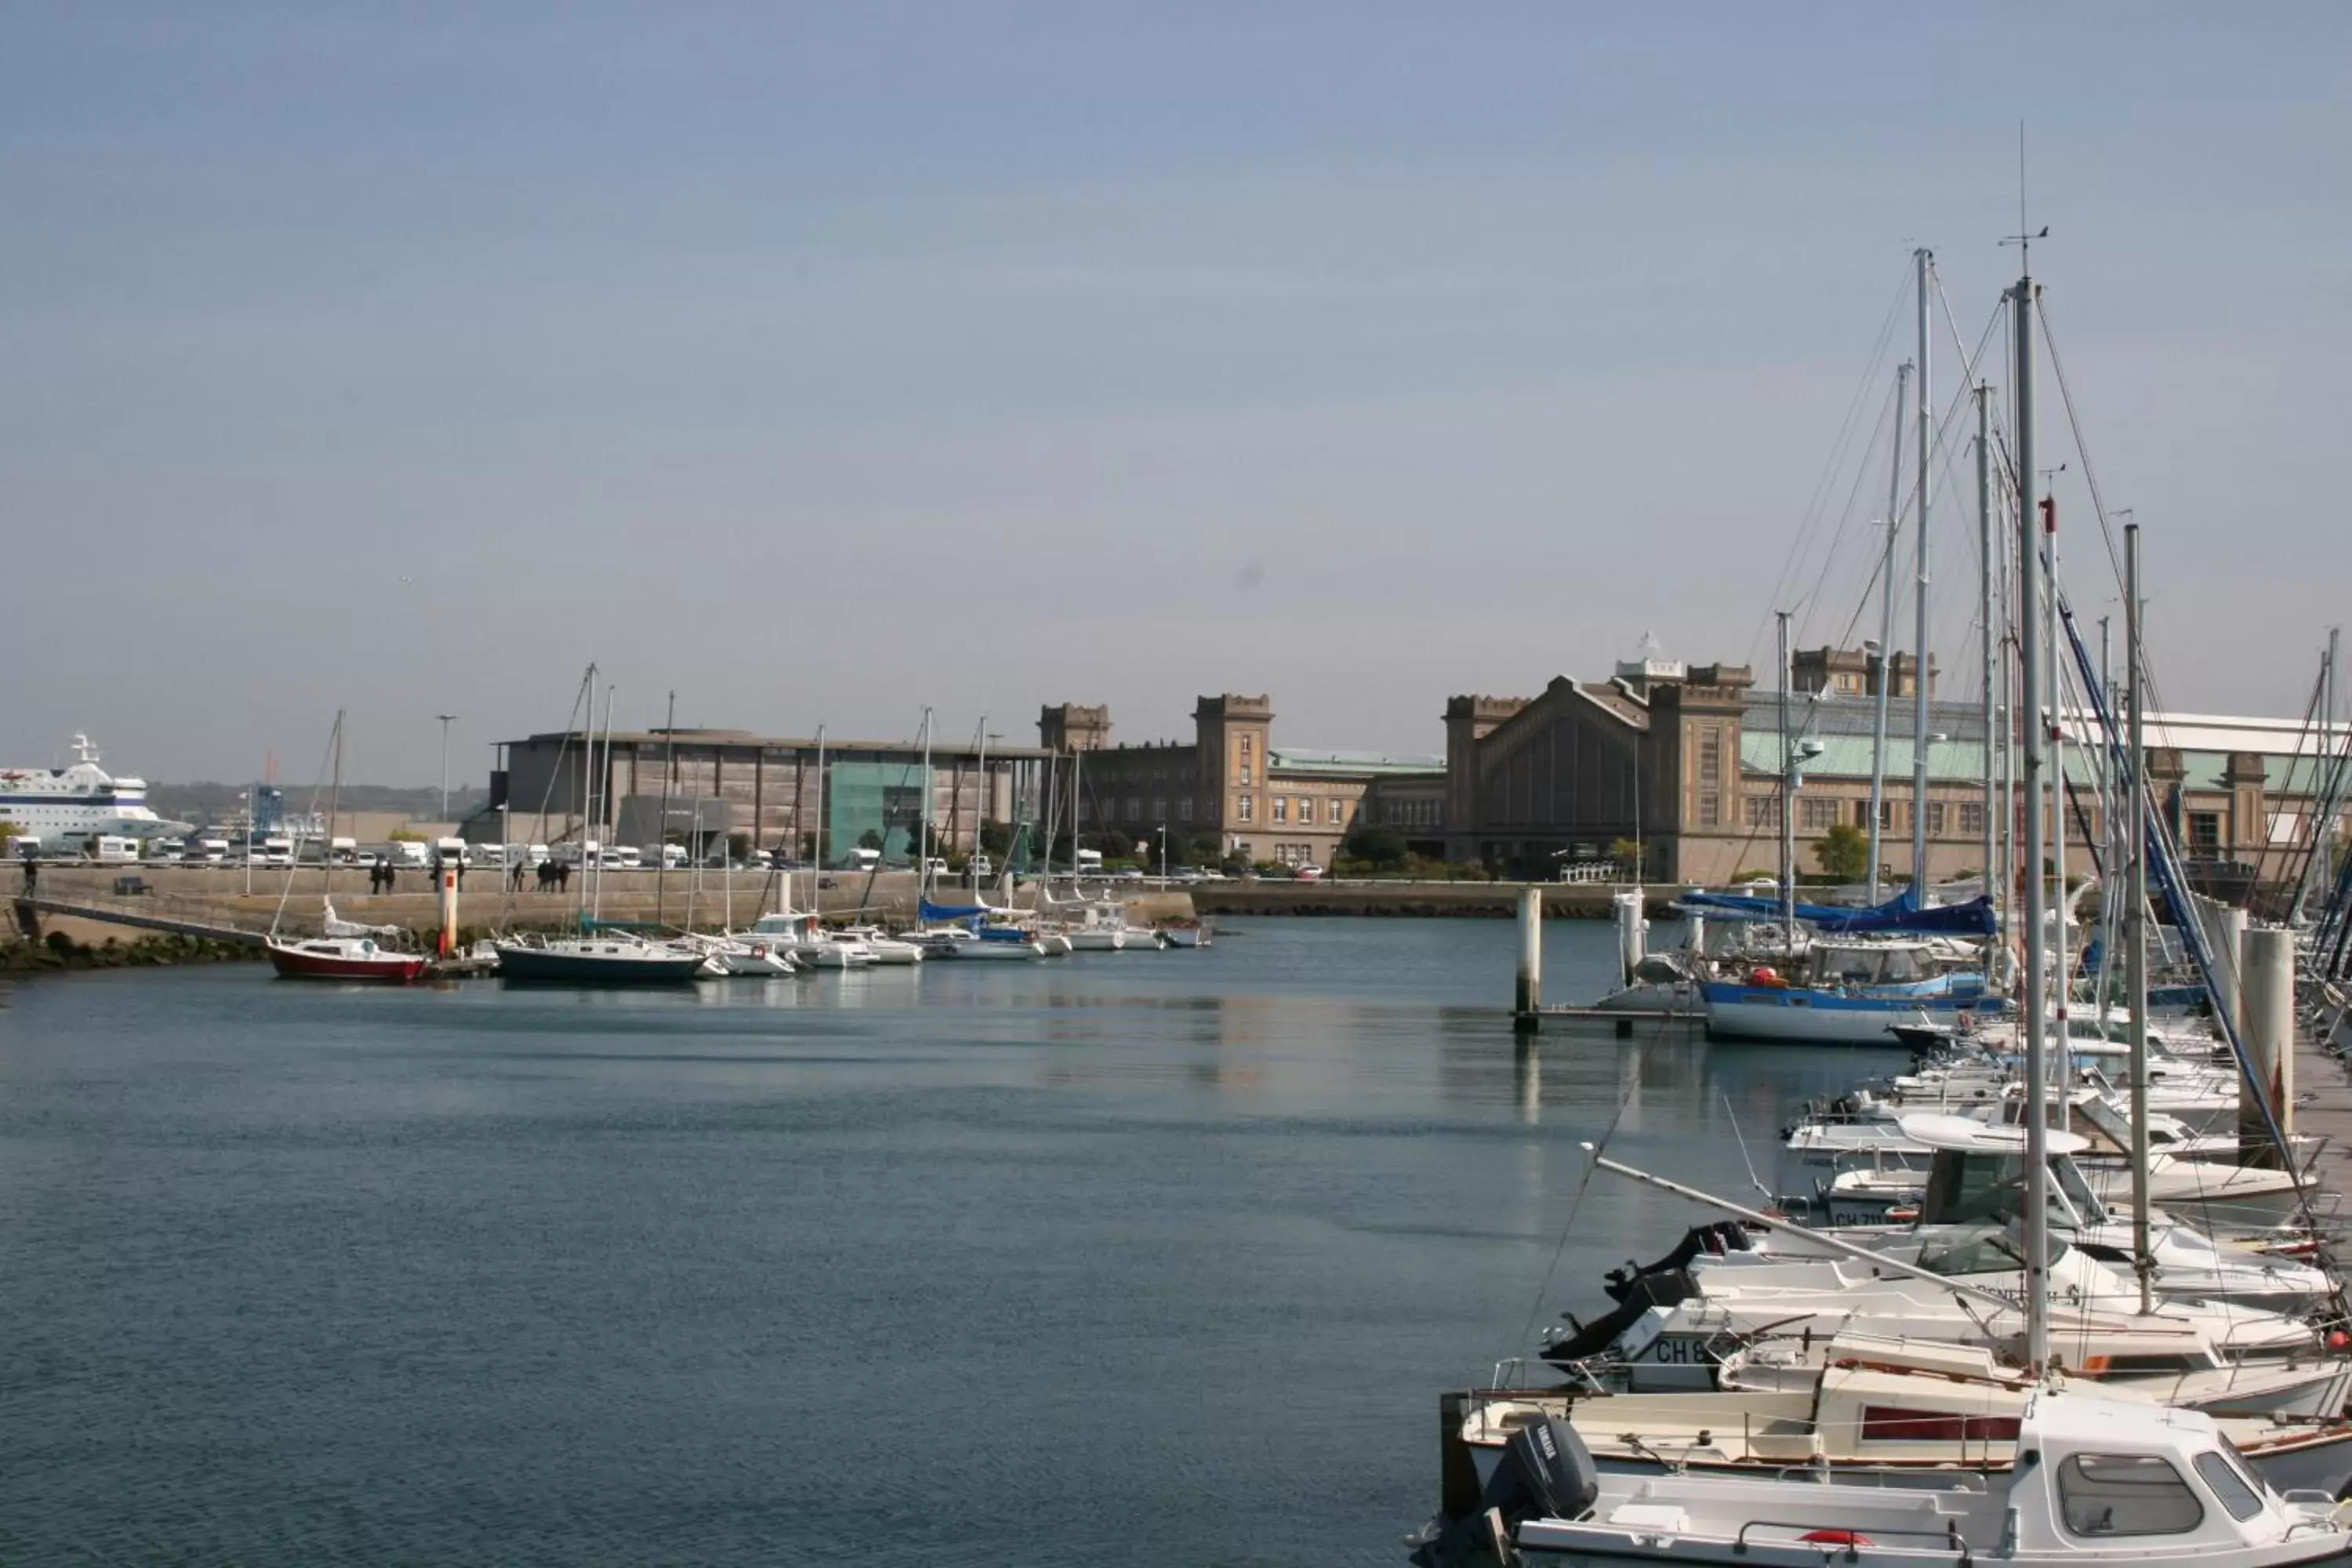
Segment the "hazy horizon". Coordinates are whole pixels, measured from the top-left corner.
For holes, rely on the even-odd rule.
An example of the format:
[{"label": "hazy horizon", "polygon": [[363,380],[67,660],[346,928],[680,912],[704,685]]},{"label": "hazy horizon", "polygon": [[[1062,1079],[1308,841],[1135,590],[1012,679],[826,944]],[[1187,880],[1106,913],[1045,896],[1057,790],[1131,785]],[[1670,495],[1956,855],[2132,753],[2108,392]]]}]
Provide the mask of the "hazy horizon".
[{"label": "hazy horizon", "polygon": [[[338,707],[350,710],[346,778],[437,784],[445,711],[455,781],[480,782],[494,742],[562,727],[590,658],[618,686],[621,726],[688,725],[907,738],[931,704],[940,734],[1032,742],[1041,703],[1108,702],[1120,741],[1184,737],[1197,693],[1270,693],[1278,745],[1436,752],[1449,694],[1532,695],[1554,676],[1601,677],[1653,633],[1666,657],[1770,665],[1770,611],[1796,607],[1807,646],[1874,633],[1869,530],[1888,482],[1869,429],[1912,333],[1902,290],[1914,245],[1933,247],[1953,318],[1934,342],[1939,409],[2016,269],[2021,121],[2035,262],[2105,502],[2144,524],[2159,697],[2179,710],[2300,715],[2346,579],[2332,372],[2351,349],[2352,16],[2337,6],[1995,8],[1957,18],[1871,9],[1356,5],[560,7],[5,6],[0,187],[16,218],[0,296],[14,374],[0,394],[1,602],[19,670],[0,704],[0,764],[47,763],[87,731],[113,767],[154,780],[310,779]],[[1954,697],[1974,689],[1975,503],[1964,416],[1937,470],[1934,646]],[[2055,467],[2070,587],[2086,620],[2117,606],[2057,375],[2042,367],[2040,467]]]}]

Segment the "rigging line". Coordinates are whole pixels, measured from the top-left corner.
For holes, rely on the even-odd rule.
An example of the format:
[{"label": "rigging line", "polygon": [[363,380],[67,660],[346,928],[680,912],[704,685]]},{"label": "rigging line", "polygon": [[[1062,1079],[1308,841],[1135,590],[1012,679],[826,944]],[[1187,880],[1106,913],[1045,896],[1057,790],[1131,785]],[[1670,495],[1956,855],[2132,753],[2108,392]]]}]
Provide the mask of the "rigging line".
[{"label": "rigging line", "polygon": [[[1822,598],[1831,570],[1841,558],[1840,548],[1853,521],[1860,489],[1864,480],[1873,478],[1869,470],[1880,451],[1874,433],[1873,441],[1855,467],[1855,476],[1841,517],[1840,525],[1822,558],[1822,568],[1811,590],[1795,602],[1806,606],[1806,616],[1793,629],[1793,637],[1800,641],[1809,633],[1811,607]],[[1895,389],[1890,387],[1885,396],[1890,417],[1896,400]],[[1901,434],[1899,429],[1893,431],[1893,439],[1899,444]],[[1778,598],[1767,603],[1779,603]]]},{"label": "rigging line", "polygon": [[1955,349],[1969,367],[1965,381],[1970,388],[1979,378],[1982,361],[2006,314],[2006,307],[1999,302],[1994,305],[1984,331],[1973,353],[1967,350],[1959,334],[1948,298],[1942,287],[1940,274],[1931,267],[1930,275],[1936,281],[1935,295],[1943,310],[1946,325]]},{"label": "rigging line", "polygon": [[[1896,324],[1912,270],[1906,258],[1872,352],[1851,397],[1837,437],[1819,475],[1771,595],[1765,600],[1767,606],[1782,603],[1782,593],[1811,532],[1819,526],[1821,510],[1833,486],[1834,474],[1843,464],[1865,399],[1867,387],[1877,379]],[[1751,664],[1771,614],[1768,608],[1752,634],[1747,655]]]},{"label": "rigging line", "polygon": [[[1594,1147],[1594,1157],[1588,1162],[1575,1191],[1555,1249],[1531,1304],[1527,1319],[1515,1342],[1524,1344],[1531,1335],[1550,1289],[1559,1261],[1593,1176],[1599,1168],[1599,1157],[1605,1152],[1641,1083],[1641,1071],[1650,1040],[1644,1039],[1635,1045],[1632,1069],[1627,1075],[1627,1085],[1607,1126]],[[1666,1021],[1661,1017],[1659,1027],[1662,1032]]]},{"label": "rigging line", "polygon": [[2053,330],[2044,296],[2037,289],[2033,304],[2074,438],[2075,451],[2082,463],[2084,479],[2090,493],[2100,532],[2116,584],[2120,586],[2125,581],[2123,564],[2110,524],[2095,470]]}]

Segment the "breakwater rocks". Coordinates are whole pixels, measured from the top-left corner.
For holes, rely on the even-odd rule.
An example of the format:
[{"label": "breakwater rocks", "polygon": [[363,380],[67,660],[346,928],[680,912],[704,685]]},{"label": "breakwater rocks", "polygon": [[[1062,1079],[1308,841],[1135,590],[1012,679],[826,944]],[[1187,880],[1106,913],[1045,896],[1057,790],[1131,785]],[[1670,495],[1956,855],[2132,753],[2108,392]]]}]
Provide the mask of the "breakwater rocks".
[{"label": "breakwater rocks", "polygon": [[175,935],[160,935],[133,941],[110,940],[95,942],[79,942],[60,931],[39,940],[0,940],[0,973],[21,975],[36,973],[233,962],[253,962],[262,957],[261,950],[247,944]]}]

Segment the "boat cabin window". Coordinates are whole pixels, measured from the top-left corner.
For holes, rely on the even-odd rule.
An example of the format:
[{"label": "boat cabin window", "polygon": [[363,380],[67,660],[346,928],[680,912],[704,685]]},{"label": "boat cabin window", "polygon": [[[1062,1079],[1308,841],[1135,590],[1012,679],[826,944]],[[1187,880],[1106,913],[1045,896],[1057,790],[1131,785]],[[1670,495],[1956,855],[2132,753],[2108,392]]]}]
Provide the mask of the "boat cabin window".
[{"label": "boat cabin window", "polygon": [[1884,954],[1881,980],[1885,983],[1910,983],[1925,978],[1926,974],[1917,954],[1909,949],[1889,949]]},{"label": "boat cabin window", "polygon": [[[2022,1160],[2009,1154],[1938,1150],[1934,1157],[1921,1210],[1922,1224],[1939,1225],[2012,1219],[2023,1214]],[[2074,1229],[2105,1215],[2105,1210],[2071,1160],[2061,1155],[2051,1160],[2050,1206],[2053,1224]]]},{"label": "boat cabin window", "polygon": [[1820,984],[1870,984],[1877,983],[1880,977],[1880,952],[1867,948],[1831,948],[1816,947],[1812,955],[1815,976]]},{"label": "boat cabin window", "polygon": [[2195,1493],[2171,1464],[2159,1455],[2070,1455],[2057,1468],[2057,1486],[2064,1528],[2072,1534],[2084,1537],[2144,1536],[2184,1533],[2194,1530],[2203,1521],[2203,1510]]},{"label": "boat cabin window", "polygon": [[[2018,1271],[2023,1268],[2025,1254],[2021,1237],[2013,1230],[1988,1227],[1966,1232],[1923,1247],[1917,1259],[1919,1267],[1943,1277]],[[2053,1263],[2063,1253],[2064,1244],[2053,1237],[2047,1262]]]},{"label": "boat cabin window", "polygon": [[2219,1452],[2207,1452],[2197,1455],[2192,1462],[2200,1474],[2231,1516],[2241,1521],[2251,1520],[2263,1511],[2264,1503],[2259,1488],[2250,1481],[2231,1460]]}]

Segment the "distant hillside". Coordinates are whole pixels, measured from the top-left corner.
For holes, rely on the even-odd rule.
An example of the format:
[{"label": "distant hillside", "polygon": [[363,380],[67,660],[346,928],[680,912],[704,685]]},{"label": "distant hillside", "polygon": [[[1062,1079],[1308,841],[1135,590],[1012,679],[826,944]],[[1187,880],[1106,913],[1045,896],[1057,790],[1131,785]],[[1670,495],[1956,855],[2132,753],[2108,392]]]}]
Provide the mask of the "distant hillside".
[{"label": "distant hillside", "polygon": [[[251,785],[206,782],[182,784],[149,783],[149,804],[162,816],[201,824],[227,819],[243,811],[242,796]],[[339,810],[345,812],[397,812],[425,821],[440,820],[440,793],[437,786],[404,787],[346,784],[341,789]],[[488,803],[488,790],[478,784],[452,788],[449,798],[450,820],[461,820]],[[285,786],[289,811],[310,810],[312,791],[307,786]],[[319,809],[325,810],[325,791],[319,793]]]}]

